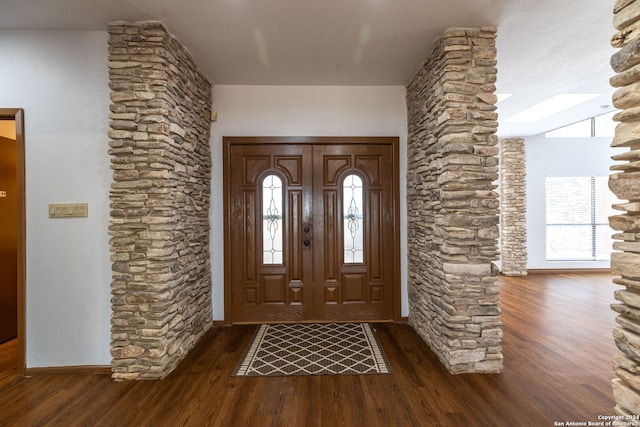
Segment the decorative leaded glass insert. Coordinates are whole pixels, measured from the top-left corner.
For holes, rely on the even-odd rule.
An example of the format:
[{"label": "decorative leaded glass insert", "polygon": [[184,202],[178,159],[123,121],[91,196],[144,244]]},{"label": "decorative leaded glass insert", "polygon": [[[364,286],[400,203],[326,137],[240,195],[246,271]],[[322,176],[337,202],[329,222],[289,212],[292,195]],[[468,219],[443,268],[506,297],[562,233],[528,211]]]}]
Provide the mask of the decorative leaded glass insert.
[{"label": "decorative leaded glass insert", "polygon": [[344,264],[364,263],[363,236],[363,181],[358,175],[352,174],[346,177],[343,182],[344,237],[343,241],[344,253]]},{"label": "decorative leaded glass insert", "polygon": [[282,232],[283,226],[282,212],[283,210],[283,187],[281,179],[275,175],[267,175],[262,182],[262,206],[263,220],[262,224],[263,232],[263,263],[271,265],[283,264],[283,236]]}]

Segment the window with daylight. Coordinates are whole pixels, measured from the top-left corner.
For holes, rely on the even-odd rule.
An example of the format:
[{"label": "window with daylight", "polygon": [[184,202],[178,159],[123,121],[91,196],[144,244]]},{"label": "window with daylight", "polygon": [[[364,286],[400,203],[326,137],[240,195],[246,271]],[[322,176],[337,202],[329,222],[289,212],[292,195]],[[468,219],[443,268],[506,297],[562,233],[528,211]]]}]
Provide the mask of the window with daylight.
[{"label": "window with daylight", "polygon": [[608,188],[607,183],[608,177],[547,177],[545,182],[546,204],[546,259],[550,261],[592,261],[609,260],[612,247],[612,238],[613,231],[608,224],[608,216],[616,214],[611,205],[619,202]]},{"label": "window with daylight", "polygon": [[364,263],[363,214],[363,184],[362,179],[358,176],[353,174],[347,176],[343,182],[343,209],[344,235],[343,239],[344,255],[344,264]]},{"label": "window with daylight", "polygon": [[264,178],[262,185],[262,207],[263,249],[263,264],[272,265],[283,264],[283,220],[282,216],[283,208],[283,188],[282,181],[277,175],[269,175]]}]

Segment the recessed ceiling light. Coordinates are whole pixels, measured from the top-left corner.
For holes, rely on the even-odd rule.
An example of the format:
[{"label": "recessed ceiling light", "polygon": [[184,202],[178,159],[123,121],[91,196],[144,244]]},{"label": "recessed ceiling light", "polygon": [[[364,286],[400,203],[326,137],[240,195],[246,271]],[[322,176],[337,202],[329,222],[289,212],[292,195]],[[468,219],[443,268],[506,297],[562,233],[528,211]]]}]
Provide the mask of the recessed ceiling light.
[{"label": "recessed ceiling light", "polygon": [[570,108],[602,95],[600,94],[558,94],[515,115],[504,121],[506,122],[515,123],[523,123],[534,122]]}]

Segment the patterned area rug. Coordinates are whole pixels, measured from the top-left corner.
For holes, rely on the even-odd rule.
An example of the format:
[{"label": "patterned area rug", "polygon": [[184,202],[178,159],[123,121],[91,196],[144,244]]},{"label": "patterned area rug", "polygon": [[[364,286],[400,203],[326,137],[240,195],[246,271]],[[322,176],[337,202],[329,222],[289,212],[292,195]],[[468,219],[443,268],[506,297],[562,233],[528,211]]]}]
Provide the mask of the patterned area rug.
[{"label": "patterned area rug", "polygon": [[362,374],[387,374],[391,372],[388,362],[375,334],[370,325],[365,323],[332,323],[328,324],[291,324],[261,325],[254,335],[243,357],[234,372],[233,376],[266,376],[311,375]]}]

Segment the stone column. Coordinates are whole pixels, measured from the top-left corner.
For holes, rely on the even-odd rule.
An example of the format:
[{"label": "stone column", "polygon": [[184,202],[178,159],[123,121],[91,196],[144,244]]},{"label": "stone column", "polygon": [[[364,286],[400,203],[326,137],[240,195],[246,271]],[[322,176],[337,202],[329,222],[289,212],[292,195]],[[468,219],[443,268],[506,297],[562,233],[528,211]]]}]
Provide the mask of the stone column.
[{"label": "stone column", "polygon": [[211,85],[198,69],[188,51],[158,22],[129,23],[117,22],[109,25],[109,73],[111,93],[110,149],[113,178],[111,186],[111,220],[109,228],[112,266],[112,329],[111,338],[112,376],[115,380],[160,379],[169,374],[212,324],[210,259],[209,252],[210,147]]},{"label": "stone column", "polygon": [[491,261],[497,260],[498,216],[499,202],[494,183],[498,176],[497,120],[495,88],[496,74],[495,28],[466,29],[450,28],[438,39],[431,55],[407,86],[408,132],[408,262],[409,322],[452,373],[495,373],[502,369],[500,305],[498,299],[497,270]]},{"label": "stone column", "polygon": [[617,89],[613,96],[613,105],[621,111],[613,117],[618,123],[611,147],[628,147],[628,152],[611,157],[621,163],[613,166],[608,185],[618,198],[629,202],[613,206],[622,213],[609,218],[610,225],[615,231],[611,267],[614,274],[619,276],[612,281],[623,288],[615,291],[615,298],[621,303],[612,305],[613,310],[619,313],[616,320],[618,324],[613,333],[616,344],[622,353],[615,356],[613,362],[616,377],[612,382],[616,414],[635,415],[640,414],[640,164],[640,47],[640,0],[617,0],[614,7],[614,26],[618,31],[612,38],[613,46],[621,49],[611,58],[611,66],[617,74],[610,79],[611,85]]},{"label": "stone column", "polygon": [[520,276],[527,275],[527,255],[526,214],[526,166],[525,141],[521,138],[510,138],[501,140],[501,176],[500,181],[501,203],[501,267],[502,273],[508,276]]}]

